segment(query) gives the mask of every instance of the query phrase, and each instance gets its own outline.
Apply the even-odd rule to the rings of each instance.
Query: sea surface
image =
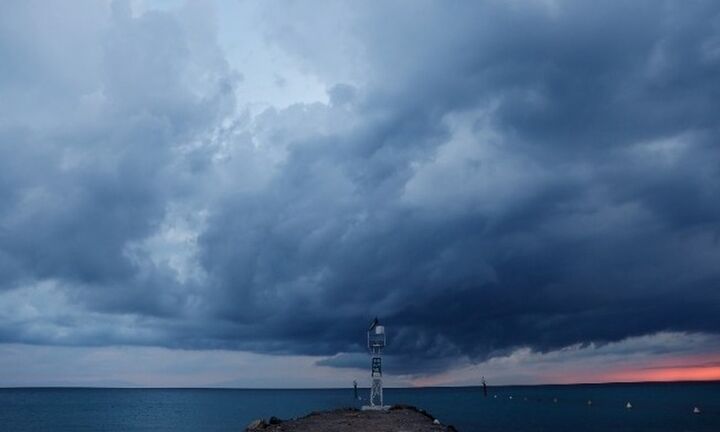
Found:
[[[720,432],[720,382],[700,383],[662,383],[546,386],[517,386],[489,387],[488,398],[478,387],[440,388],[385,389],[386,404],[411,404],[425,409],[444,423],[456,426],[460,432],[485,431],[701,431]],[[285,418],[303,415],[315,410],[362,405],[354,398],[352,388],[320,390],[176,389],[31,388],[0,389],[0,431],[241,431],[253,419],[274,416]],[[701,409],[700,415],[692,413],[695,406]],[[632,403],[632,409],[625,408],[627,401]],[[362,388],[361,395],[366,396],[367,390]]]

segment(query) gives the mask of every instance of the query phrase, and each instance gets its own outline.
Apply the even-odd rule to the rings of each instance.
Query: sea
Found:
[[[384,394],[386,404],[410,404],[424,409],[445,424],[452,424],[461,432],[486,431],[518,432],[529,431],[699,431],[720,432],[720,382],[695,382],[691,383],[653,383],[532,386],[489,386],[487,397],[479,387],[429,388],[388,388]],[[355,399],[353,389],[157,389],[99,388],[0,388],[0,431],[234,431],[242,431],[253,419],[270,417],[289,418],[305,415],[312,411],[346,407],[360,407],[364,401]],[[366,398],[368,389],[359,389],[359,394]],[[693,413],[696,406],[701,413]]]

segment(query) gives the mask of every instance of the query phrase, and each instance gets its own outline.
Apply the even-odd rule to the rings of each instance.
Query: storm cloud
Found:
[[[231,349],[265,354],[326,356],[320,365],[355,367],[367,322],[377,315],[387,326],[395,371],[406,373],[441,371],[464,359],[475,363],[524,349],[543,354],[572,346],[597,346],[664,332],[718,335],[720,321],[720,5],[713,1],[562,2],[329,2],[309,9],[303,2],[259,3],[254,29],[220,32],[223,8],[192,3],[161,11],[121,2],[55,3],[10,1],[0,8],[0,342],[46,345],[137,345],[189,349]],[[323,99],[275,105],[242,99],[252,91],[253,57],[231,58],[223,47],[261,39],[327,91]],[[287,90],[296,78],[286,70],[267,70],[267,80]],[[246,39],[243,30],[261,35]]]

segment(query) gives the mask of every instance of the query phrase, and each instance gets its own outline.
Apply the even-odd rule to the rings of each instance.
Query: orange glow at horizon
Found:
[[[576,382],[634,382],[657,381],[707,381],[720,380],[720,357],[716,355],[698,356],[675,358],[667,358],[650,362],[650,365],[631,364],[593,373],[578,373],[573,376],[564,375],[560,380],[567,383]]]
[[[609,373],[602,376],[602,381],[699,381],[720,380],[720,366],[690,366],[686,367],[673,367],[633,370],[614,372]]]
[[[410,385],[417,387],[453,385],[480,385],[480,375],[489,376],[493,385],[608,383],[615,382],[660,382],[683,381],[720,381],[720,354],[710,354],[677,356],[669,354],[652,358],[644,358],[614,359],[608,362],[589,359],[572,359],[555,363],[540,363],[536,366],[532,360],[524,363],[491,368],[486,365],[481,365],[466,371],[448,371],[437,374],[413,377],[409,381]]]
[[[614,370],[610,370],[599,374],[602,381],[691,381],[720,380],[720,356],[716,354],[699,355],[676,357],[671,356],[656,360],[644,365],[629,365]]]

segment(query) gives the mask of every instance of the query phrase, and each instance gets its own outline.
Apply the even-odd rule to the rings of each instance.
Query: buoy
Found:
[[[497,398],[497,395],[494,395],[494,398]]]
[[[698,414],[700,414],[701,411],[700,410],[698,407],[694,407],[693,412],[693,413]]]
[[[558,402],[558,399],[557,398],[553,398],[553,402],[556,403]]]
[[[627,402],[626,407],[627,409],[631,409],[632,407],[631,403],[629,402]]]
[[[592,405],[592,400],[588,400],[587,403],[587,405]]]
[[[510,401],[512,398],[512,396],[509,396]]]

